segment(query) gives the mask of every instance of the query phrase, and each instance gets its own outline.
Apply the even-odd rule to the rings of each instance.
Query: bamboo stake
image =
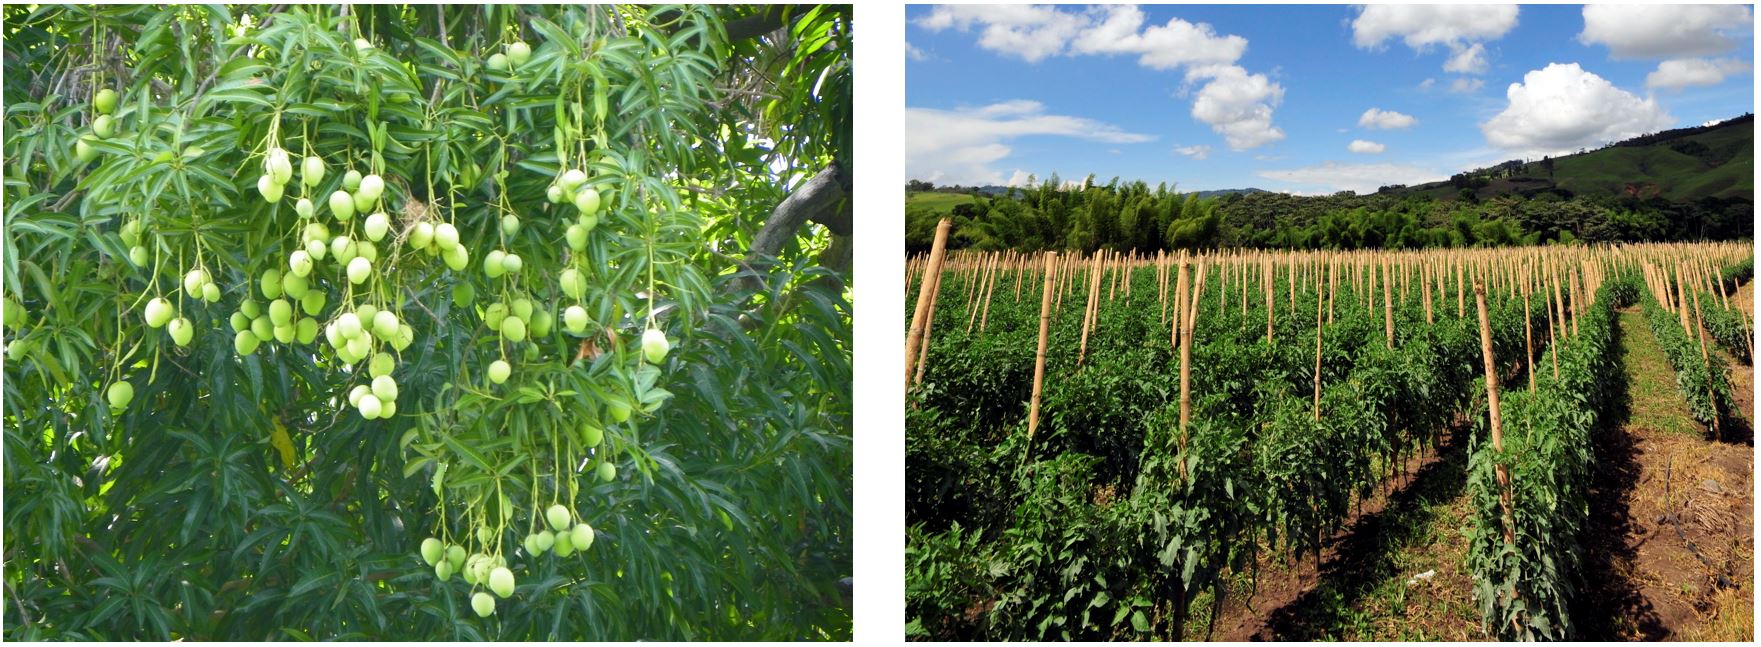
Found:
[[[1101,257],[1097,255],[1091,261],[1087,284],[1088,290],[1088,298],[1085,304],[1081,335],[1079,355],[1077,366],[1081,367],[1085,359],[1089,336],[1097,307],[1102,278],[1103,267]]]
[[[1554,303],[1557,299],[1558,292],[1550,274],[1547,279],[1549,285],[1554,287],[1552,298],[1547,298],[1546,309],[1548,315],[1549,337],[1549,347],[1552,359],[1553,376],[1557,383],[1560,376],[1558,360],[1559,326],[1561,322],[1557,322],[1557,317],[1555,316]],[[1542,290],[1545,296],[1547,288],[1543,286]]]
[[[1014,290],[1014,299],[1015,303],[1020,303],[1021,288],[1024,281],[1024,276],[1031,269],[1027,266],[1031,264],[1020,259],[1015,259],[1018,264],[1015,274]]]
[[[1456,264],[1456,282],[1458,301],[1458,318],[1465,318],[1464,276],[1464,270],[1462,262],[1458,257]]]
[[[1675,282],[1675,286],[1678,302],[1684,306],[1679,309],[1679,314],[1680,324],[1684,331],[1691,330],[1691,324],[1689,316],[1688,299],[1686,294],[1684,270],[1681,263],[1678,262],[1676,267]]]
[[[1286,265],[1288,289],[1287,291],[1289,308],[1293,311],[1295,310],[1295,305],[1296,275],[1295,271],[1296,267],[1294,260],[1290,260]]]
[[[985,296],[985,301],[979,327],[981,334],[985,331],[988,320],[988,312],[998,278],[1001,273],[996,264],[993,264],[990,286]],[[1000,263],[1001,259],[996,262]]]
[[[921,347],[927,343],[926,336],[927,320],[933,296],[926,298],[925,291],[933,293],[935,277],[939,277],[951,220],[944,218],[939,222],[923,279],[920,283],[920,288],[906,345],[906,388],[911,387],[914,365]]]
[[[980,277],[976,282],[976,289],[973,296],[969,297],[968,314],[968,322],[965,332],[969,335],[977,320],[980,306],[978,300],[984,298],[985,289],[988,282],[988,274],[981,271]],[[981,258],[979,262],[981,266],[987,266],[989,262]]]
[[[1268,260],[1263,262],[1263,269],[1262,278],[1264,289],[1266,312],[1267,343],[1271,344],[1273,340],[1273,328],[1274,318],[1272,268],[1271,262]]]
[[[1171,348],[1174,352],[1178,353],[1181,346],[1182,324],[1185,309],[1181,300],[1186,288],[1186,276],[1185,272],[1186,256],[1184,252],[1174,262],[1176,266],[1175,270],[1178,274],[1178,280],[1170,299],[1173,306],[1170,337]]]
[[[1047,352],[1049,325],[1053,298],[1054,268],[1057,256],[1056,252],[1046,252],[1045,257],[1045,277],[1039,323],[1039,331],[1035,361],[1034,380],[1030,403],[1030,412],[1028,424],[1028,444],[1029,448],[1037,429]]]
[[[1334,311],[1335,296],[1339,289],[1337,273],[1338,261],[1335,259],[1329,261],[1328,266],[1328,275],[1329,289],[1327,297],[1327,322],[1330,324],[1334,322],[1335,309]]]
[[[1317,423],[1320,419],[1321,379],[1322,357],[1322,337],[1323,333],[1322,312],[1323,301],[1320,297],[1319,291],[1317,286],[1316,331],[1315,369],[1313,379],[1314,419]]]
[[[1476,280],[1475,291],[1489,410],[1491,439],[1495,454],[1503,454],[1501,411],[1498,392],[1498,380],[1485,299],[1485,286]],[[1514,543],[1514,525],[1512,513],[1512,496],[1508,471],[1506,465],[1498,464],[1495,468],[1495,475],[1500,487],[1500,504],[1503,514],[1503,538],[1506,545]]]
[[[1703,361],[1709,374],[1716,370],[1721,370],[1721,367],[1714,367],[1709,356],[1709,350],[1705,332],[1701,318],[1699,298],[1697,290],[1693,296],[1692,303],[1696,325],[1695,332],[1696,339],[1699,343]],[[1708,385],[1708,395],[1709,401],[1713,406],[1712,422],[1716,440],[1723,442],[1720,420],[1722,416],[1719,410],[1719,403],[1709,380]]]
[[[1521,283],[1522,300],[1525,323],[1525,359],[1523,363],[1524,370],[1528,373],[1529,388],[1530,392],[1534,392],[1536,388],[1535,372],[1532,365],[1534,356],[1533,349],[1533,330],[1531,318],[1531,307],[1529,283],[1529,278],[1525,270],[1522,276]]]
[[[1389,349],[1394,348],[1394,330],[1392,314],[1392,291],[1389,281],[1389,265],[1385,261],[1382,266],[1383,272],[1383,296],[1386,342]]]
[[[1184,334],[1188,312],[1188,292],[1189,272],[1186,261],[1182,258],[1177,267],[1178,274],[1175,298],[1176,308],[1179,315],[1176,328],[1178,332],[1180,363],[1180,421],[1179,450],[1183,453],[1186,445],[1187,435],[1187,427],[1190,417],[1190,374],[1189,370],[1190,356],[1190,335]],[[1183,481],[1186,474],[1182,462],[1182,467],[1180,471]]]

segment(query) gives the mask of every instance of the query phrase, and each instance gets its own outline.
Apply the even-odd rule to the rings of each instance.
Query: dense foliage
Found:
[[[1037,334],[1041,274],[1009,268],[998,279],[984,327],[967,325],[971,309],[983,305],[954,269],[941,287],[923,381],[912,389],[907,420],[907,635],[913,638],[1119,639],[1181,636],[1192,604],[1206,593],[1220,606],[1224,579],[1246,571],[1264,550],[1288,560],[1312,554],[1349,516],[1352,505],[1394,475],[1394,466],[1437,439],[1471,403],[1479,353],[1478,323],[1470,298],[1458,309],[1456,277],[1432,285],[1430,322],[1415,264],[1393,272],[1395,289],[1386,313],[1380,274],[1373,289],[1362,267],[1342,258],[1336,291],[1328,289],[1325,266],[1307,267],[1293,280],[1276,271],[1272,304],[1264,302],[1259,264],[1211,266],[1198,304],[1192,366],[1192,420],[1182,441],[1179,425],[1178,353],[1171,347],[1154,268],[1139,267],[1114,286],[1109,272],[1086,356],[1078,366],[1086,270],[1078,273],[1051,326],[1041,426],[1029,444],[1024,427]],[[1525,365],[1525,300],[1497,295],[1491,304],[1495,346],[1508,365]],[[1320,412],[1314,401],[1317,308],[1322,319]],[[1527,303],[1535,322],[1545,321],[1540,295]],[[1390,349],[1383,321],[1391,316],[1396,337]],[[1266,336],[1267,306],[1274,309],[1272,340]],[[1536,347],[1547,339],[1541,324]]]
[[[5,10],[5,635],[7,639],[519,639],[849,639],[851,554],[851,274],[820,265],[835,235],[816,225],[793,231],[775,253],[747,252],[775,207],[819,171],[850,162],[851,21],[849,7],[535,6],[8,6]]]

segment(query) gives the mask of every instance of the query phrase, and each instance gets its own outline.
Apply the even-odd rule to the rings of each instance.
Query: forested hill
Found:
[[[1472,188],[1480,199],[1513,193],[1528,196],[1544,192],[1607,198],[1633,196],[1642,198],[1659,197],[1676,202],[1689,202],[1709,197],[1753,199],[1753,114],[1745,115],[1706,126],[1671,130],[1626,140],[1601,149],[1555,158],[1511,162],[1456,175],[1447,181],[1392,189],[1397,194],[1422,194],[1440,198],[1456,197],[1462,188]]]
[[[1180,193],[1165,184],[1153,187],[1141,182],[1063,183],[1055,176],[1031,187],[940,188],[915,180],[906,185],[906,251],[927,251],[938,219],[947,214],[955,218],[951,246],[996,249],[1155,249],[1232,247],[1349,249],[1490,246],[1517,244],[1750,238],[1753,231],[1753,117],[1745,115],[1712,125],[1660,132],[1573,155],[1510,162],[1458,174],[1447,181],[1415,186],[1391,186],[1369,195],[1298,196],[1260,191]]]

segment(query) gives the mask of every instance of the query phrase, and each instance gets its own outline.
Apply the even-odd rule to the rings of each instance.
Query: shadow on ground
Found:
[[[1586,640],[1664,640],[1671,633],[1650,603],[1634,584],[1631,574],[1637,551],[1644,541],[1630,543],[1626,540],[1633,535],[1632,497],[1642,473],[1635,440],[1627,428],[1631,410],[1629,380],[1623,353],[1615,353],[1616,373],[1622,379],[1610,414],[1595,435],[1595,470],[1589,492],[1589,519],[1585,531],[1584,590],[1573,613],[1578,622],[1578,638]],[[1614,326],[1614,347],[1622,348],[1621,326]]]
[[[1332,631],[1345,624],[1356,603],[1382,583],[1398,574],[1399,566],[1395,559],[1401,548],[1425,532],[1431,522],[1432,507],[1460,497],[1466,485],[1467,438],[1472,426],[1465,422],[1454,425],[1439,449],[1438,459],[1422,467],[1405,486],[1396,491],[1382,510],[1360,517],[1346,533],[1333,540],[1332,558],[1322,565],[1317,583],[1291,602],[1270,612],[1263,631],[1255,636],[1256,641],[1271,638],[1282,641],[1328,640],[1333,638]]]

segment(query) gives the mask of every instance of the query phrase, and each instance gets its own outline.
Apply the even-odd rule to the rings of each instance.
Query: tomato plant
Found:
[[[851,571],[850,8],[836,6],[9,6],[5,11],[5,636],[10,639],[849,639]]]

